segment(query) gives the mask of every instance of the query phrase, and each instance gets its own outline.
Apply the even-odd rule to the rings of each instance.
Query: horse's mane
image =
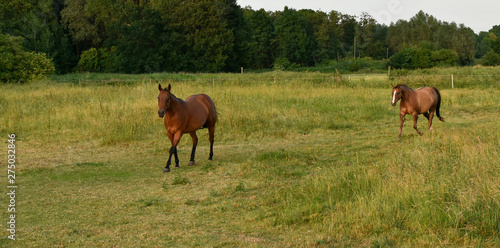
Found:
[[[183,100],[177,97],[171,92],[169,92],[165,89],[163,90],[167,92],[173,97],[178,100]]]
[[[403,87],[408,90],[414,90],[406,85],[402,84],[398,84],[399,87]]]

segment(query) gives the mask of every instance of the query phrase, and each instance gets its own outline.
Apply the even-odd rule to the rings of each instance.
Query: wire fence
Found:
[[[289,75],[284,73],[277,73],[264,75],[253,73],[247,74],[225,74],[210,76],[205,75],[201,76],[194,74],[192,75],[166,74],[161,77],[154,75],[150,77],[143,75],[141,77],[133,76],[129,78],[114,78],[112,77],[103,79],[91,78],[76,78],[56,80],[58,82],[71,83],[81,85],[103,84],[112,85],[145,83],[184,82],[202,83],[207,84],[211,83],[214,85],[230,83],[233,84],[278,83],[282,84],[292,82],[327,83],[335,85],[352,84],[357,84],[360,86],[386,86],[388,82],[401,83],[412,85],[416,87],[427,84],[432,84],[436,86],[448,87],[452,88],[459,87],[489,86],[500,87],[500,72],[498,75],[492,74],[440,74],[418,75],[397,75],[377,74],[350,74],[328,73],[316,73],[312,76],[307,73],[303,73],[304,77],[298,76],[300,73],[293,73]]]

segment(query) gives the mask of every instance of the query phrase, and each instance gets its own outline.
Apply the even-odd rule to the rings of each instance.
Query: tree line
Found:
[[[396,68],[420,68],[451,65],[471,65],[479,61],[486,65],[500,64],[500,26],[495,26],[489,31],[476,34],[469,28],[461,24],[443,22],[421,11],[409,20],[400,20],[388,26],[378,23],[367,13],[357,16],[348,15],[335,11],[325,12],[305,9],[297,10],[286,7],[281,11],[270,12],[239,6],[235,0],[18,0],[0,2],[0,52],[5,55],[0,61],[0,80],[7,80],[2,75],[19,67],[25,68],[29,65],[18,65],[31,56],[45,57],[52,62],[43,61],[44,72],[49,73],[54,71],[61,74],[77,71],[135,73],[170,72],[237,72],[242,67],[256,69],[268,69],[278,66],[291,68],[317,66],[360,60],[382,60],[384,65],[390,65]]]

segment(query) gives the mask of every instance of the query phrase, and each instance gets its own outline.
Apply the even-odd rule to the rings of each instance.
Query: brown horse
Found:
[[[180,167],[177,152],[177,146],[181,138],[184,133],[189,133],[193,140],[193,144],[189,166],[195,164],[194,158],[198,139],[196,133],[197,129],[208,128],[209,133],[210,149],[209,160],[212,160],[213,154],[213,148],[215,124],[217,120],[217,113],[214,103],[210,97],[204,94],[192,95],[188,97],[185,101],[174,96],[171,92],[171,85],[169,84],[167,88],[163,89],[159,83],[158,88],[160,92],[158,98],[158,114],[160,118],[164,118],[164,125],[167,130],[167,134],[171,142],[171,147],[169,151],[169,158],[163,172],[169,172],[172,155],[175,155],[176,168]]]
[[[433,116],[435,111],[439,120],[444,121],[444,120],[440,115],[441,96],[439,90],[435,87],[422,87],[416,90],[414,90],[405,85],[398,84],[397,86],[392,86],[392,101],[391,103],[394,107],[401,98],[400,107],[400,130],[398,138],[400,140],[403,126],[405,114],[409,114],[413,116],[414,122],[413,127],[418,134],[422,135],[423,133],[417,129],[418,114],[423,114],[428,120],[428,130],[431,130]]]

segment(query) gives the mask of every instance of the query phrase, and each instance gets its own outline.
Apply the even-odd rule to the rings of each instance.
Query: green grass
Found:
[[[7,134],[16,133],[17,182],[19,190],[16,200],[17,241],[8,240],[6,231],[0,239],[1,246],[32,247],[156,247],[312,247],[360,246],[365,247],[479,246],[492,247],[500,245],[500,189],[498,113],[500,102],[498,83],[485,77],[481,81],[453,89],[440,82],[443,101],[441,113],[447,122],[435,121],[432,134],[426,130],[425,118],[420,118],[419,125],[425,136],[416,135],[408,116],[401,140],[397,141],[399,123],[398,108],[390,105],[390,84],[404,81],[411,77],[390,79],[383,75],[344,75],[334,80],[330,74],[285,72],[270,72],[257,74],[213,74],[159,75],[153,78],[95,79],[78,84],[74,79],[35,82],[23,85],[0,85],[0,136],[6,138],[0,152],[7,154]],[[208,161],[208,135],[206,130],[200,130],[195,166],[188,166],[191,143],[189,136],[183,138],[179,147],[180,168],[163,174],[169,147],[162,119],[157,117],[157,82],[172,84],[172,91],[181,98],[203,91],[213,98],[218,109],[219,121],[217,125],[213,161]],[[7,196],[2,194],[0,201],[7,207]],[[7,212],[2,211],[2,223],[7,221]]]

